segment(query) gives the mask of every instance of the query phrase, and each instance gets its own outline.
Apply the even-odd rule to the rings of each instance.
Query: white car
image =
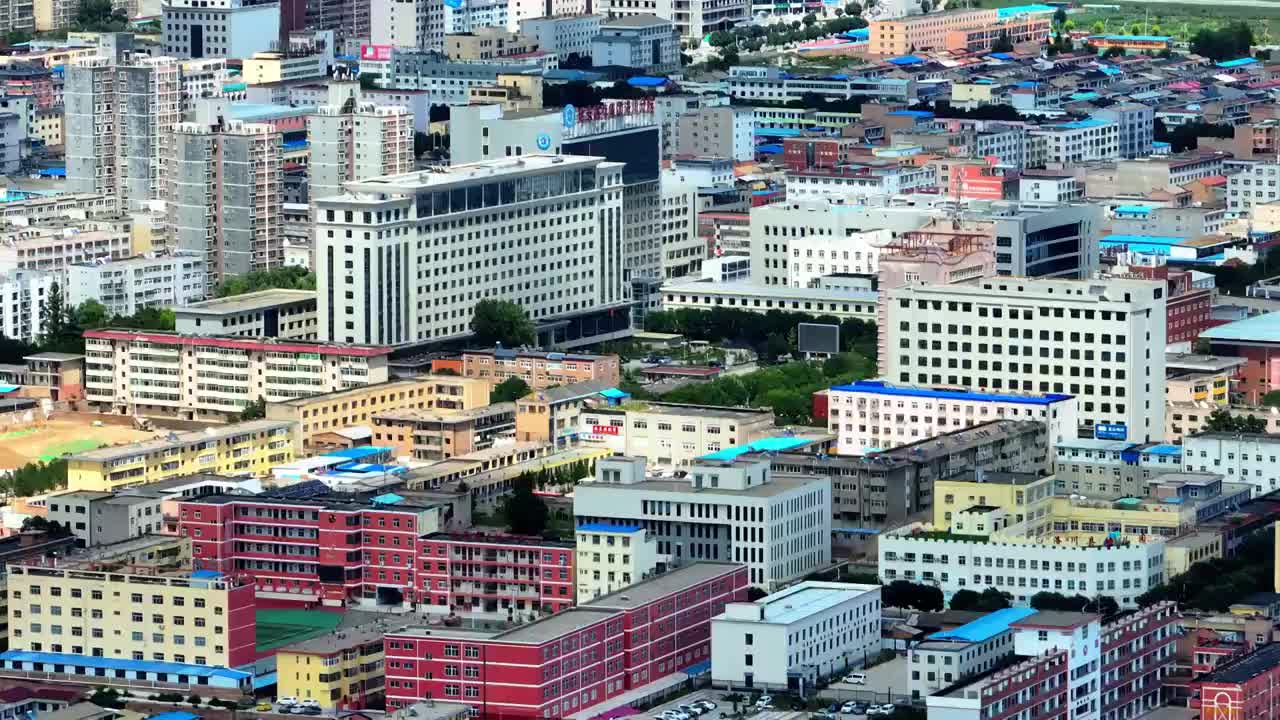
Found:
[[[894,705],[890,704],[878,705],[880,706],[873,705],[869,706],[867,712],[867,716],[892,716],[895,712],[896,709]]]
[[[670,720],[691,720],[692,715],[676,710],[667,710],[661,714]]]
[[[703,699],[705,700],[699,700],[692,704],[696,706],[701,707],[705,710],[710,711],[714,710],[718,707],[716,703],[712,701]]]
[[[759,709],[763,709],[771,707],[773,698],[769,695],[763,695],[757,699],[755,706]]]
[[[844,678],[845,683],[862,685],[866,685],[866,675],[862,673],[852,673]]]
[[[298,704],[298,700],[293,697],[286,696],[286,697],[277,698],[276,703],[277,705],[287,707],[291,707]]]

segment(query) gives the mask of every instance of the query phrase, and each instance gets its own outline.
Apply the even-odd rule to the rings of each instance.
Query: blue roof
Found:
[[[1015,57],[1010,53],[1000,52],[998,53],[991,53],[990,56],[1002,60],[1011,60]]]
[[[1058,124],[1056,127],[1064,129],[1084,129],[1103,126],[1108,121],[1092,118]]]
[[[1004,18],[1023,14],[1040,13],[1055,13],[1056,7],[1044,4],[1028,4],[1030,5],[1010,6],[998,9],[998,18]]]
[[[1245,57],[1232,60],[1219,62],[1215,65],[1220,68],[1234,68],[1254,64],[1258,62],[1257,58],[1249,57]]]
[[[786,138],[787,137],[799,137],[802,130],[794,128],[774,128],[766,127],[755,129],[754,134],[758,136]]]
[[[168,662],[131,660],[83,655],[14,650],[10,650],[0,653],[0,661],[17,662],[26,662],[69,665],[110,670],[180,674],[201,677],[217,677],[230,679],[237,682],[250,678],[250,673],[218,666],[199,665]]]
[[[358,446],[360,447],[346,448],[326,453],[321,457],[338,457],[356,460],[374,455],[391,453],[395,448],[388,446]]]
[[[912,55],[908,55],[906,56],[897,57],[887,59],[886,62],[895,65],[904,66],[902,65],[920,64],[925,62],[925,59]]]
[[[1032,608],[1006,608],[991,613],[973,621],[949,631],[938,632],[927,637],[932,640],[952,640],[966,642],[983,642],[1009,629],[1010,625],[1038,612]]]
[[[1099,65],[1098,69],[1105,74],[1111,76],[1118,75],[1122,74],[1122,71],[1116,68],[1104,65]]]
[[[1135,205],[1122,205],[1117,207],[1113,210],[1117,213],[1134,214],[1141,214],[1146,215],[1150,213],[1152,209],[1151,207]]]
[[[1097,38],[1119,41],[1127,40],[1155,42],[1167,42],[1172,40],[1172,36],[1143,35],[1105,34],[1090,36]]]
[[[609,388],[604,390],[600,391],[599,395],[612,399],[621,399],[630,397],[629,393],[620,390],[616,388]]]
[[[66,177],[66,167],[50,167],[48,168],[44,168],[39,171],[39,175],[46,177]]]
[[[147,720],[199,720],[199,716],[192,713],[179,711],[172,711],[150,716]]]
[[[840,36],[843,37],[855,40],[869,40],[869,28],[857,28],[841,34]]]
[[[619,532],[632,533],[642,531],[643,527],[636,525],[613,525],[605,523],[587,523],[577,527],[577,531],[600,532]]]
[[[752,452],[781,452],[809,444],[811,440],[806,438],[786,437],[772,437],[761,439],[748,444],[731,447],[703,456],[707,459],[732,461],[741,455]]]
[[[404,501],[404,497],[394,493],[387,493],[373,498],[372,502],[376,504],[382,504],[386,505],[399,503]]]
[[[20,386],[16,385],[9,385],[0,385],[0,393],[8,393],[16,391],[20,389]]]
[[[211,579],[220,577],[224,574],[218,570],[204,569],[192,571],[190,577],[193,579]]]
[[[1036,396],[1029,396],[949,390],[939,390],[915,387],[891,386],[882,381],[858,381],[852,384],[831,387],[832,391],[846,391],[895,396],[929,398],[947,400],[970,400],[992,402],[1003,402],[1033,405],[1046,405],[1070,399],[1074,396],[1062,394],[1048,394]]]
[[[337,471],[357,473],[396,473],[404,469],[402,466],[390,464],[349,462],[336,466]]]
[[[920,110],[899,110],[886,113],[890,116],[899,116],[921,118],[932,118],[936,116],[933,112]]]
[[[572,82],[594,82],[604,77],[603,73],[580,70],[556,69],[544,71],[543,75],[544,79],[569,81]]]
[[[1178,246],[1186,244],[1187,238],[1168,236],[1155,236],[1120,234],[1111,234],[1100,239],[1103,246],[1112,245],[1130,245]]]
[[[1257,341],[1266,342],[1280,342],[1280,312],[1271,312],[1210,328],[1200,333],[1200,338],[1224,340]]]
[[[1015,86],[1021,88],[1033,88],[1038,86],[1039,84],[1037,81],[1027,80],[1016,82]]]
[[[1071,100],[1088,100],[1095,99],[1099,97],[1098,93],[1093,91],[1085,91],[1083,92],[1075,92],[1070,95]]]
[[[1143,454],[1166,455],[1182,455],[1182,447],[1177,445],[1169,444],[1161,444],[1140,450]]]
[[[665,85],[669,80],[664,77],[642,76],[631,77],[627,82],[628,84],[635,87],[659,87]]]
[[[228,114],[231,118],[245,121],[264,121],[312,114],[315,110],[314,106],[293,106],[278,104],[243,102],[233,102],[228,105],[227,110]]]

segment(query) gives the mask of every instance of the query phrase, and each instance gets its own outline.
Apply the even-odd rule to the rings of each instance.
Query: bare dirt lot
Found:
[[[82,452],[102,446],[136,442],[154,438],[157,433],[135,430],[128,418],[113,417],[82,413],[55,413],[48,421],[38,420],[25,424],[22,417],[0,416],[0,469],[14,469],[34,460],[49,461],[67,453]],[[36,419],[41,417],[40,410],[35,410]],[[94,421],[98,421],[103,424],[95,428]]]

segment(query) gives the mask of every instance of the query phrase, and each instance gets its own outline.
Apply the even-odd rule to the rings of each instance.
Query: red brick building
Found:
[[[816,168],[832,169],[849,163],[858,158],[869,158],[871,154],[866,142],[855,138],[833,138],[799,137],[783,139],[783,162],[788,170],[799,171]]]
[[[1191,685],[1193,695],[1189,702],[1191,708],[1201,710],[1201,720],[1275,720],[1280,717],[1280,644],[1269,644],[1250,654],[1232,661],[1193,681]]]
[[[1212,318],[1213,290],[1205,288],[1198,288],[1192,285],[1192,272],[1171,269],[1166,265],[1150,266],[1130,265],[1127,272],[1153,279],[1163,279],[1167,281],[1166,328],[1167,343],[1194,342],[1200,334],[1214,325]]]
[[[178,533],[191,539],[193,560],[199,568],[253,576],[257,593],[299,602],[340,606],[350,599],[362,599],[390,606],[406,602],[448,606],[455,611],[556,612],[574,604],[573,545],[517,536],[452,535],[436,533],[431,508],[407,504],[357,504],[314,499],[292,499],[220,495],[180,503]]]
[[[1162,602],[1121,617],[1103,626],[1102,667],[1102,720],[1119,720],[1138,717],[1161,705],[1162,679],[1173,671],[1176,652],[1178,614],[1174,602]]]
[[[710,618],[722,611],[726,603],[746,599],[747,567],[729,563],[700,562],[686,566],[533,623],[501,631],[486,631],[438,626],[408,628],[387,634],[385,660],[387,709],[401,708],[425,699],[467,703],[489,720],[547,718],[562,718],[710,659]]]

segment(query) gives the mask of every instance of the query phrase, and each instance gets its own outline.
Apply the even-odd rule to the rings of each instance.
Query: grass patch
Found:
[[[39,459],[44,462],[55,460],[66,454],[86,452],[101,447],[106,443],[92,439],[75,439],[68,441],[47,446],[43,449]]]
[[[255,646],[258,651],[270,650],[333,632],[340,625],[342,618],[341,613],[313,610],[300,610],[281,609],[277,610],[260,610],[255,612],[256,626]]]

